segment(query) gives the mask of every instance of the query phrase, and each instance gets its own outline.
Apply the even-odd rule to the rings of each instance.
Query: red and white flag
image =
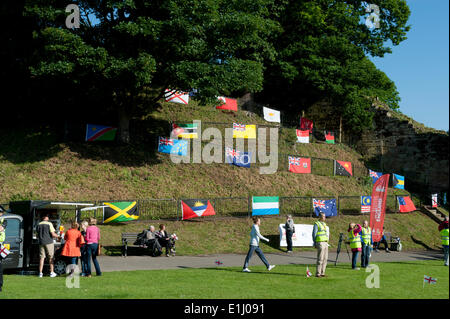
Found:
[[[297,142],[302,143],[309,143],[309,134],[310,134],[309,130],[302,130],[296,129],[297,138]]]
[[[432,206],[433,208],[437,208],[438,206],[438,194],[432,194]]]
[[[168,102],[178,103],[187,105],[189,102],[189,93],[187,92],[178,92],[180,91],[166,89],[164,97],[165,97],[165,101]]]
[[[309,277],[313,276],[312,275],[312,274],[309,270],[308,265],[306,271],[306,276]]]
[[[7,247],[2,244],[0,246],[0,255],[2,258],[6,258],[10,253],[10,252],[7,248]]]
[[[370,219],[370,227],[372,230],[372,234],[373,242],[378,242],[381,240],[385,215],[386,202],[388,186],[389,178],[390,174],[385,174],[378,179],[373,186],[372,194],[371,198]]]
[[[222,96],[217,96],[218,99],[222,104],[218,106],[216,106],[216,109],[228,110],[233,111],[238,111],[237,99],[234,99]]]
[[[436,284],[437,280],[437,278],[433,278],[430,276],[428,276],[424,275],[424,283],[432,284]]]

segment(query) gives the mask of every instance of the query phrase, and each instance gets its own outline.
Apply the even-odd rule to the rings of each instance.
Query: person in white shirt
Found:
[[[275,267],[275,265],[270,265],[264,255],[262,251],[259,247],[259,240],[262,239],[269,243],[269,240],[260,234],[259,228],[260,224],[260,217],[253,217],[253,221],[254,225],[252,227],[250,235],[250,245],[249,250],[246,257],[243,269],[243,272],[250,272],[248,265],[254,251],[256,253],[269,271]]]

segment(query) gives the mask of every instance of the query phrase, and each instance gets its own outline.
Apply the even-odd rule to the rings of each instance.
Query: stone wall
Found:
[[[386,173],[395,173],[405,176],[405,188],[411,191],[424,193],[448,191],[449,180],[449,135],[445,132],[427,128],[420,124],[383,106],[376,106],[372,130],[366,130],[356,144],[357,150],[374,166]]]

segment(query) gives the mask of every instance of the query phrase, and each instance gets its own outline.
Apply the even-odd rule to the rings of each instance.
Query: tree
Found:
[[[365,24],[365,19],[369,15],[364,11],[368,4],[364,2],[347,0],[343,1],[329,0],[307,1],[295,1],[287,0],[281,5],[283,9],[278,19],[284,31],[276,39],[274,44],[277,54],[276,60],[267,62],[263,96],[265,100],[275,95],[274,92],[280,93],[285,102],[284,109],[294,114],[319,100],[328,99],[335,107],[336,115],[344,117],[346,126],[357,133],[369,125],[372,117],[371,111],[367,113],[373,98],[377,97],[388,104],[392,109],[398,108],[399,97],[394,83],[382,72],[376,68],[366,55],[381,57],[392,51],[385,43],[390,40],[394,46],[406,39],[406,33],[410,28],[406,25],[410,12],[405,0],[389,0],[371,1],[380,7],[380,28],[369,29]]]
[[[273,61],[274,51],[269,38],[280,31],[278,23],[269,18],[273,0],[91,0],[69,1],[34,0],[26,1],[25,14],[35,20],[34,36],[36,49],[30,68],[31,76],[57,84],[70,92],[68,100],[74,105],[81,105],[84,99],[102,96],[102,103],[91,103],[97,110],[118,113],[119,133],[121,142],[129,142],[128,121],[141,110],[150,108],[162,97],[166,88],[188,91],[196,87],[201,101],[212,101],[215,96],[238,91],[258,92],[262,89],[264,60]],[[70,2],[79,6],[81,15],[80,28],[68,29],[65,25],[66,14],[65,9]]]

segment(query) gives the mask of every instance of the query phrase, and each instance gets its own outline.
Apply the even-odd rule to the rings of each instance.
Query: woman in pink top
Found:
[[[358,270],[361,268],[356,267],[356,265],[359,253],[363,250],[361,248],[362,244],[361,239],[359,234],[361,233],[362,229],[361,225],[360,224],[350,223],[349,226],[348,232],[353,234],[353,236],[358,242],[351,244],[352,256],[352,269],[354,270]]]
[[[101,270],[99,264],[97,260],[99,240],[100,240],[100,232],[99,227],[95,226],[97,222],[95,218],[90,218],[89,225],[86,230],[86,234],[85,238],[87,246],[87,277],[91,277],[91,258],[94,265],[97,276],[101,276]]]

